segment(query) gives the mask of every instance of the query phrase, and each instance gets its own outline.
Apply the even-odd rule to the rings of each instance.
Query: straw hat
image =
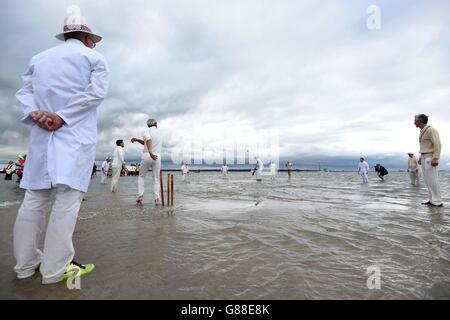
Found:
[[[65,41],[65,34],[76,32],[82,32],[91,35],[94,42],[97,43],[102,40],[102,37],[92,32],[87,23],[86,19],[81,15],[81,11],[79,7],[75,6],[70,6],[67,10],[67,15],[64,22],[63,32],[56,35],[57,40]]]

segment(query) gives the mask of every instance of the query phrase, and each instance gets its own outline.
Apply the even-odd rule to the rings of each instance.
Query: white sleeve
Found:
[[[143,133],[143,139],[144,141],[151,140],[151,137],[150,130],[145,130]]]
[[[107,63],[104,59],[97,59],[92,66],[90,82],[84,91],[79,93],[72,97],[64,108],[56,113],[63,119],[68,126],[72,126],[84,118],[86,112],[94,108],[98,107],[106,96],[108,85],[108,79],[109,71]]]
[[[21,106],[24,116],[21,120],[24,124],[30,125],[35,123],[28,116],[30,112],[39,110],[35,103],[34,97],[34,93],[32,83],[32,78],[34,70],[34,66],[31,59],[27,70],[22,76],[22,86],[15,95]]]

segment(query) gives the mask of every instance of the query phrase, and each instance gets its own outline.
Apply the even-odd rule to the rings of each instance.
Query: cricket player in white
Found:
[[[94,264],[80,265],[73,261],[74,253],[72,239],[81,203],[90,181],[96,148],[97,124],[97,108],[106,96],[108,84],[108,67],[104,57],[93,49],[101,37],[93,33],[81,15],[66,18],[63,32],[55,37],[65,42],[42,52],[32,58],[22,79],[23,85],[16,95],[24,114],[22,121],[30,126],[30,142],[22,180],[20,185],[26,192],[14,226],[14,255],[17,262],[14,268],[19,279],[31,277],[39,265],[43,285],[61,281],[75,267],[81,269],[83,274],[93,270]],[[47,228],[43,251],[38,250],[38,235],[45,229],[45,218],[51,199],[52,191],[56,194]]]
[[[161,203],[160,194],[160,180],[161,158],[162,140],[157,125],[157,121],[154,119],[148,119],[147,122],[148,129],[143,133],[142,139],[134,138],[130,139],[132,143],[137,142],[144,146],[142,154],[138,180],[138,197],[135,201],[142,205],[145,186],[145,177],[149,169],[152,168],[154,201],[157,206]]]

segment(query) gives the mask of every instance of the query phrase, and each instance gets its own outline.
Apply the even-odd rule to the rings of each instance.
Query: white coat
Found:
[[[21,188],[35,190],[52,188],[56,185],[61,184],[83,192],[87,191],[92,171],[92,164],[95,158],[97,127],[97,108],[106,96],[108,84],[108,67],[106,61],[100,53],[86,47],[80,40],[70,39],[62,44],[38,54],[31,59],[28,69],[22,78],[23,82],[22,88],[17,92],[16,96],[22,107],[25,116],[22,121],[31,126],[30,143],[27,154]],[[53,132],[42,129],[34,123],[28,114],[36,110],[55,112],[66,122],[61,128]]]

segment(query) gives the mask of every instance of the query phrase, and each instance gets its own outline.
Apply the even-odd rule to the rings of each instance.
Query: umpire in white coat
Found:
[[[22,121],[30,126],[30,142],[21,186],[26,192],[14,226],[14,253],[17,263],[14,269],[20,279],[32,276],[39,265],[43,284],[55,283],[61,281],[68,266],[73,262],[74,252],[72,238],[83,196],[88,189],[96,147],[97,123],[97,108],[106,96],[108,84],[108,67],[104,57],[93,49],[101,37],[93,33],[82,16],[72,17],[65,19],[64,32],[55,37],[64,43],[39,53],[31,59],[28,69],[22,78],[24,86],[15,94],[22,107],[24,115]],[[43,253],[37,248],[38,234],[44,230],[46,214],[52,191],[57,193],[53,204],[45,238]]]

